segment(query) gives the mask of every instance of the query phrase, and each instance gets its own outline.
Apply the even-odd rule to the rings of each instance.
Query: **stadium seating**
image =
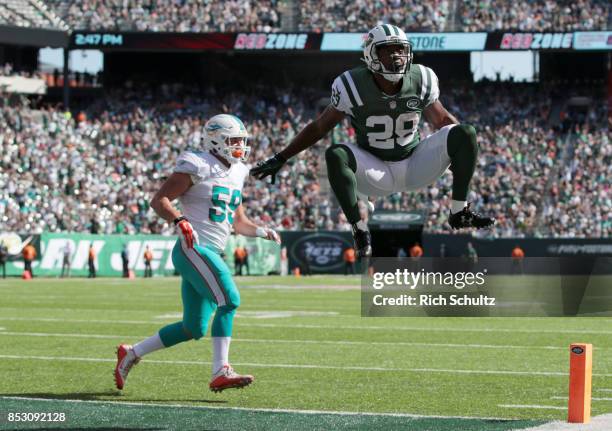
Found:
[[[162,1],[141,0],[126,2],[115,0],[94,0],[79,2],[64,0],[46,0],[70,25],[73,30],[98,30],[102,29],[128,31],[183,32],[208,32],[219,31],[223,32],[242,31],[277,31],[280,26],[280,12],[278,2],[274,0],[255,1],[251,0],[241,0],[223,1],[219,0],[205,1],[195,1],[191,0],[175,1],[166,0]]]
[[[505,0],[468,0],[460,2],[460,25],[462,31],[490,31],[506,29],[528,31],[563,31],[586,30],[605,30],[610,19],[610,2],[603,0],[553,1],[547,0],[525,1],[517,2]]]
[[[49,29],[68,29],[66,25],[46,4],[39,0],[3,0],[0,4],[0,24],[9,25],[16,25],[22,27],[40,28]]]
[[[397,25],[408,31],[483,31],[506,30],[543,31],[605,30],[611,18],[611,7],[606,0],[551,1],[547,0],[523,1],[519,3],[509,0],[462,1],[440,0],[417,1],[381,0],[374,2],[362,0],[287,0],[283,2],[276,0],[257,1],[249,0],[220,1],[168,0],[157,1],[141,0],[126,2],[115,0],[94,0],[83,2],[64,0],[45,0],[72,29],[174,32],[251,31],[284,31],[343,32],[362,32],[379,23],[389,23]],[[40,4],[40,0],[6,0],[7,4]],[[12,13],[13,20],[21,25],[23,21],[21,14]],[[6,20],[2,7],[0,7],[0,20]],[[18,8],[28,14],[27,9]]]
[[[158,91],[134,88],[108,92],[107,97],[86,107],[75,118],[52,107],[37,110],[28,107],[25,101],[4,105],[0,111],[0,212],[1,222],[11,230],[34,232],[67,230],[111,233],[130,232],[171,232],[148,207],[148,201],[165,176],[172,171],[178,152],[199,145],[203,120],[220,106],[244,118],[253,136],[251,162],[261,160],[284,147],[315,114],[309,107],[316,105],[317,90],[308,89],[292,92],[272,88],[256,94],[224,93],[223,100],[211,93],[195,97],[190,87],[165,86]],[[462,120],[477,125],[481,150],[478,169],[469,198],[480,211],[492,211],[500,217],[499,224],[489,235],[502,237],[536,235],[612,236],[610,187],[612,148],[607,136],[605,114],[601,113],[584,117],[574,134],[550,122],[551,102],[555,89],[522,84],[480,84],[478,91],[495,95],[494,108],[483,109],[488,101],[473,96],[473,85],[450,85],[453,91],[443,96],[443,103]],[[350,229],[328,189],[323,152],[332,141],[338,143],[351,139],[354,132],[347,122],[316,146],[292,160],[291,169],[283,169],[275,186],[262,187],[251,179],[244,190],[244,201],[254,219],[285,229]],[[393,195],[375,202],[378,208],[402,210],[421,209],[430,212],[426,227],[427,232],[448,232],[446,225],[451,177],[449,173],[431,187],[417,193]],[[425,124],[421,135],[431,133]]]

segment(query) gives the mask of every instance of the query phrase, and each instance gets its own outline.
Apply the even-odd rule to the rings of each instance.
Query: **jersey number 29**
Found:
[[[369,116],[366,121],[366,127],[371,128],[383,126],[383,131],[371,132],[367,133],[369,145],[374,148],[383,149],[393,149],[396,143],[401,146],[409,144],[413,139],[417,129],[419,121],[419,114],[415,112],[408,112],[399,115],[394,122],[392,117],[388,115],[380,116]]]
[[[227,187],[215,185],[212,189],[212,202],[214,206],[209,209],[209,217],[211,221],[221,223],[227,220],[231,224],[233,224],[233,216],[235,211],[240,204],[241,200],[241,191],[237,189],[230,192],[231,191]]]

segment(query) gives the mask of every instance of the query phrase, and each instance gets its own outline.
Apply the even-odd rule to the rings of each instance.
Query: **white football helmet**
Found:
[[[413,59],[412,46],[403,30],[393,25],[387,24],[381,24],[370,30],[364,37],[363,52],[364,60],[369,70],[382,76],[389,81],[394,82],[398,82],[403,76],[407,70],[409,70]],[[405,65],[395,70],[388,70],[379,59],[377,49],[384,45],[399,45],[405,46],[405,53],[398,56],[406,58]],[[397,58],[397,55],[392,56]]]
[[[207,121],[204,127],[204,140],[206,149],[233,164],[246,161],[250,153],[251,148],[247,144],[249,135],[242,121],[236,116],[225,114],[220,114],[214,116]]]

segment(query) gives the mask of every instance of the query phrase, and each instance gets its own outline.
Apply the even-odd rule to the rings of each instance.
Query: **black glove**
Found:
[[[287,160],[281,155],[277,153],[272,157],[262,162],[259,162],[255,168],[250,169],[250,174],[261,180],[268,176],[271,176],[271,184],[275,184],[275,177],[278,172],[282,167]]]

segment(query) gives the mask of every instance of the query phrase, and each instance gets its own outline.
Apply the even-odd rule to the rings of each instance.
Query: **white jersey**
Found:
[[[207,151],[199,152],[185,152],[179,156],[174,172],[190,174],[193,184],[179,199],[184,215],[192,225],[199,237],[199,244],[203,246],[210,245],[219,252],[223,252],[228,238],[232,230],[235,211],[242,201],[242,190],[244,182],[249,173],[247,166],[242,163],[235,163],[228,168],[216,157]]]

